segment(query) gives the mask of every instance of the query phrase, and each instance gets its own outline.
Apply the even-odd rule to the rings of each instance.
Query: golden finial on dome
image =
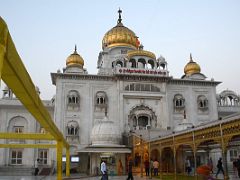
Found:
[[[75,43],[74,54],[77,54],[77,45]]]
[[[74,52],[67,58],[66,63],[67,67],[73,66],[77,66],[82,68],[84,64],[84,60],[83,59],[77,52],[77,45],[75,45]]]
[[[197,73],[200,73],[201,72],[201,68],[200,67],[197,63],[193,61],[192,55],[190,52],[190,60],[186,65],[184,68],[184,71],[185,75],[189,75]]]
[[[117,23],[118,24],[120,24],[122,20],[121,15],[122,11],[119,6],[118,14],[119,12],[119,17]]]
[[[192,54],[190,52],[190,62],[193,62],[192,58]]]

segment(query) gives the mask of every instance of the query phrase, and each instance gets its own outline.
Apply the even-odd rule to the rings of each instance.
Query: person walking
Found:
[[[158,176],[158,173],[159,163],[156,159],[153,163],[154,172],[154,176]]]
[[[223,174],[224,176],[224,172],[222,162],[222,158],[219,158],[217,165],[217,170],[218,168],[216,175],[216,179],[217,177],[220,172],[220,170]]]
[[[133,177],[132,170],[133,164],[132,157],[129,157],[128,168],[128,175],[127,180],[131,180],[129,179],[133,180],[134,178]]]
[[[101,167],[102,176],[101,180],[108,180],[107,172],[107,168],[105,160],[102,160]]]

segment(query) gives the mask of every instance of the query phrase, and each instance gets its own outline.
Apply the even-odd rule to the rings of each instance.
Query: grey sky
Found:
[[[116,24],[118,16],[117,11],[120,6],[122,10],[122,14],[123,24],[135,32],[144,46],[144,49],[154,52],[158,58],[161,55],[167,59],[169,74],[175,78],[180,78],[183,74],[184,67],[189,60],[189,53],[191,52],[195,61],[201,66],[201,72],[211,79],[224,82],[218,86],[217,91],[219,92],[226,89],[230,89],[240,94],[240,87],[239,83],[240,71],[240,0],[180,0],[141,0],[133,0],[129,1],[125,0],[86,1],[72,0],[66,1],[60,0],[44,0],[40,1],[22,0],[11,0],[3,1],[0,2],[0,14],[7,23],[12,37],[19,53],[26,67],[34,82],[40,89],[42,99],[49,99],[55,94],[55,87],[51,83],[50,73],[56,71],[65,67],[66,59],[74,50],[74,45],[77,44],[79,54],[85,59],[85,66],[90,74],[94,74],[98,73],[96,67],[98,54],[101,49],[101,42],[104,34]]]

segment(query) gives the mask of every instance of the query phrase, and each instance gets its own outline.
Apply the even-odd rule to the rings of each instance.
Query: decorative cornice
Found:
[[[120,80],[131,81],[147,81],[164,82],[168,82],[172,77],[159,77],[152,75],[154,76],[148,76],[140,75],[142,76],[136,75],[123,75],[119,74],[109,75],[97,75],[81,74],[63,73],[51,73],[52,84],[56,85],[56,79],[58,78],[63,79],[67,79],[86,80],[93,80],[112,81]]]
[[[189,85],[202,86],[210,85],[212,86],[216,86],[222,82],[217,81],[213,81],[201,80],[194,80],[190,79],[192,80],[182,79],[171,79],[169,82],[169,84],[185,85]]]

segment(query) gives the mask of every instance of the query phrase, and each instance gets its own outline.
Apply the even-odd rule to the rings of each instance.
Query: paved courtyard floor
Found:
[[[0,176],[0,180],[56,180],[56,176],[21,176],[23,177],[17,176]],[[65,177],[63,177],[63,180],[96,180],[100,180],[101,178],[101,176],[89,177],[84,176],[86,175],[73,175],[69,178]],[[127,176],[109,176],[109,180],[126,180]],[[140,176],[134,176],[134,180],[145,180],[149,179],[149,178],[145,176],[141,178]],[[237,178],[236,175],[230,175],[230,180],[239,180],[240,178]],[[221,175],[219,175],[218,178],[218,180],[223,180],[223,176]],[[156,180],[158,179],[153,177],[152,180]],[[180,180],[182,179],[177,179]]]

